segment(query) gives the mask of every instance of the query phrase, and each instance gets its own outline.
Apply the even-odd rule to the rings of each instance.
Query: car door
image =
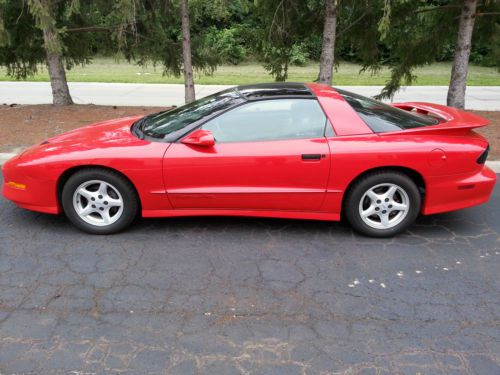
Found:
[[[330,156],[329,147],[324,135],[326,122],[326,118],[316,99],[269,99],[248,102],[230,110],[204,124],[201,128],[212,132],[215,138],[215,144],[210,147],[186,144],[179,142],[172,144],[165,155],[163,164],[165,185],[170,202],[175,209],[204,209],[287,210],[312,211],[319,210],[324,199],[330,170]]]

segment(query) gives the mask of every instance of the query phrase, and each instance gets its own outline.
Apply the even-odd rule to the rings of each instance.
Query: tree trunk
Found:
[[[317,82],[330,85],[332,84],[332,80],[334,61],[334,54],[336,34],[338,0],[326,0],[325,5],[325,17],[322,44],[322,50],[320,60],[320,70],[318,80]]]
[[[465,107],[465,93],[466,89],[468,65],[471,48],[471,42],[474,26],[477,0],[464,0],[459,23],[459,28],[457,40],[448,93],[447,98],[447,105],[462,109]]]
[[[62,57],[61,53],[53,51],[46,47],[45,46],[47,58],[47,66],[51,84],[53,99],[53,104],[59,106],[73,104],[72,98],[69,91]],[[50,31],[44,30],[44,40],[51,40]]]
[[[193,75],[192,60],[191,47],[190,24],[189,15],[188,0],[181,0],[181,12],[182,32],[183,40],[182,44],[183,52],[183,66],[185,86],[185,102],[189,103],[195,100],[195,92]]]
[[[53,105],[69,105],[73,103],[67,83],[62,54],[63,49],[62,42],[56,28],[53,8],[54,2],[47,0],[29,0],[28,5],[31,13],[36,19],[36,26],[42,31],[44,40],[44,47],[46,54],[46,62],[50,79],[53,97]]]

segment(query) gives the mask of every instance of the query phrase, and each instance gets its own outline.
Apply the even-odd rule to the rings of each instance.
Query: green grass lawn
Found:
[[[68,80],[75,82],[110,82],[133,83],[183,83],[182,77],[162,76],[162,68],[152,66],[142,67],[128,63],[124,60],[115,60],[111,58],[95,58],[93,63],[82,67],[75,67],[67,72]],[[274,81],[259,63],[244,63],[236,66],[230,65],[219,66],[212,76],[197,72],[195,79],[197,84],[244,84]],[[384,68],[374,76],[367,72],[360,74],[360,65],[342,62],[334,75],[334,85],[383,85],[389,79],[389,71]],[[413,85],[448,85],[451,68],[451,63],[436,63],[431,65],[417,69],[414,73],[418,76]],[[500,85],[500,74],[496,69],[477,66],[470,66],[469,73],[468,85],[483,85],[487,86]],[[317,63],[312,63],[304,67],[291,67],[289,73],[289,81],[307,82],[316,79],[319,67]],[[47,71],[43,68],[36,76],[28,78],[31,81],[48,81]],[[6,69],[0,67],[0,81],[14,80],[6,75]]]

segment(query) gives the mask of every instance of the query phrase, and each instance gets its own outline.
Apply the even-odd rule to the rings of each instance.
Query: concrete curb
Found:
[[[497,173],[500,173],[500,161],[487,161],[486,164],[487,166]],[[15,153],[0,153],[0,166],[4,164],[7,160],[16,155]]]
[[[486,164],[489,168],[491,168],[494,172],[499,173],[500,173],[500,161],[487,161]]]
[[[0,153],[0,166],[2,165],[9,159],[16,155],[17,154],[11,153]]]
[[[184,86],[179,84],[114,83],[84,82],[69,82],[68,84],[74,101],[78,104],[85,104],[127,106],[157,106],[180,105],[184,104]],[[0,104],[4,103],[11,104],[52,104],[52,94],[50,82],[1,82],[0,99]],[[404,86],[394,95],[393,102],[419,101],[446,104],[448,86]],[[466,109],[471,110],[500,110],[500,86],[468,86],[466,93]],[[372,96],[380,93],[384,86],[337,86],[366,96]],[[195,87],[197,97],[203,97],[233,86],[231,85],[197,85]]]

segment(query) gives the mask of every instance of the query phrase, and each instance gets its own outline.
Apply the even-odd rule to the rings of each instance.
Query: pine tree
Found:
[[[54,105],[69,105],[73,103],[69,90],[67,82],[63,60],[63,46],[59,31],[56,25],[55,12],[56,0],[28,0],[29,9],[35,20],[36,27],[40,29],[43,33],[44,47],[46,55],[46,62],[50,79]]]
[[[465,103],[465,92],[470,51],[474,44],[475,40],[490,40],[484,44],[491,46],[491,55],[498,55],[500,44],[494,40],[498,40],[499,27],[500,2],[495,0],[444,0],[437,2],[412,1],[400,0],[383,0],[383,14],[378,25],[378,32],[381,38],[376,47],[372,45],[377,51],[377,58],[365,63],[365,68],[375,70],[380,69],[380,55],[384,53],[382,49],[386,49],[387,63],[391,70],[391,77],[379,97],[391,97],[400,87],[402,83],[411,84],[416,77],[413,72],[416,67],[434,63],[448,45],[454,49],[454,60],[451,75],[448,96],[448,105],[463,108]],[[500,68],[500,59],[496,60],[495,65]]]

